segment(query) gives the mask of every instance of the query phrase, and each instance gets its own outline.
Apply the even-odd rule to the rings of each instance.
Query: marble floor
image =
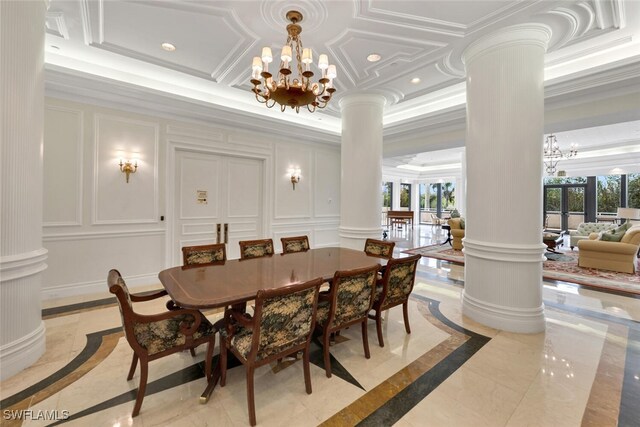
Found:
[[[313,345],[311,373],[313,394],[305,394],[302,361],[288,360],[259,368],[255,375],[257,425],[315,426],[371,425],[426,426],[640,426],[640,299],[590,290],[566,282],[543,282],[547,324],[545,333],[526,335],[503,332],[485,327],[462,316],[460,298],[464,283],[464,267],[423,257],[410,303],[411,334],[405,334],[400,307],[385,312],[384,331],[385,347],[378,347],[374,323],[369,321],[371,359],[364,359],[359,328],[348,328],[331,348],[333,377],[325,377],[319,345]],[[132,352],[122,334],[118,308],[107,292],[102,294],[45,302],[44,316],[47,329],[47,351],[35,365],[0,384],[3,426],[67,425],[90,426],[248,426],[244,368],[240,366],[229,369],[226,387],[216,387],[208,404],[198,403],[206,384],[203,372],[204,347],[198,348],[195,358],[185,351],[150,363],[147,393],[139,416],[131,418],[139,370],[131,381],[126,380]],[[423,226],[407,230],[392,230],[390,238],[396,242],[396,251],[441,241],[446,237],[438,228]],[[137,304],[141,312],[152,313],[164,309],[164,300]],[[13,410],[28,410],[26,420],[11,420]],[[219,319],[220,313],[207,312],[211,320]],[[53,416],[62,420],[42,419]]]

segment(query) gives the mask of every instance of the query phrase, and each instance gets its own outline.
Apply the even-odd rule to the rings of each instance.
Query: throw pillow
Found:
[[[625,233],[624,230],[623,232],[610,234],[611,233],[604,233],[601,238],[602,241],[620,242]]]
[[[464,218],[460,218],[459,224],[461,229],[465,229],[465,222]]]
[[[450,217],[453,218],[459,218],[460,216],[460,214],[457,209],[455,209],[451,212]]]
[[[617,234],[621,233],[624,234],[631,226],[632,225],[628,222],[626,222],[626,223],[610,231],[611,234]]]

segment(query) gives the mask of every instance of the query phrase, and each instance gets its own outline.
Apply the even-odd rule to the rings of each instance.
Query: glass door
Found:
[[[586,189],[586,184],[559,184],[555,185],[544,185],[544,228],[548,230],[560,232],[562,231],[575,230],[580,223],[585,221],[586,201],[585,197]]]

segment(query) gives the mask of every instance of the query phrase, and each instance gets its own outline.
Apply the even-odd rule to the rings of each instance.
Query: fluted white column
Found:
[[[544,111],[544,56],[551,33],[547,26],[536,24],[524,24],[506,28],[484,37],[468,47],[464,53],[467,78],[467,133],[466,148],[467,180],[467,215],[465,241],[465,288],[463,296],[463,313],[476,321],[495,328],[509,331],[531,333],[544,330],[545,324],[542,297],[542,265],[544,246],[541,241],[542,183],[542,150]]]
[[[460,180],[456,184],[456,205],[461,216],[466,218],[467,206],[466,200],[467,196],[467,186],[466,163],[466,153],[461,153],[461,169]]]
[[[356,249],[363,249],[365,238],[381,238],[381,224],[380,224],[382,200],[381,190],[382,174],[382,122],[385,99],[382,95],[368,94],[351,94],[341,99],[340,104],[342,115],[341,174],[341,222],[339,230],[341,246]]]
[[[0,379],[4,380],[35,362],[45,350],[44,324],[41,315],[41,273],[46,267],[46,251],[42,246],[42,200],[43,196],[42,169],[44,90],[44,52],[46,4],[44,0],[34,1],[0,1],[0,178],[0,305]]]

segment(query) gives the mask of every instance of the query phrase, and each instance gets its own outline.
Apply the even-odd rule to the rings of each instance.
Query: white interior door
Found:
[[[176,185],[174,221],[174,265],[182,264],[181,247],[186,246],[227,242],[227,255],[229,259],[239,258],[239,241],[263,238],[263,176],[264,172],[262,160],[186,151],[176,151]]]

